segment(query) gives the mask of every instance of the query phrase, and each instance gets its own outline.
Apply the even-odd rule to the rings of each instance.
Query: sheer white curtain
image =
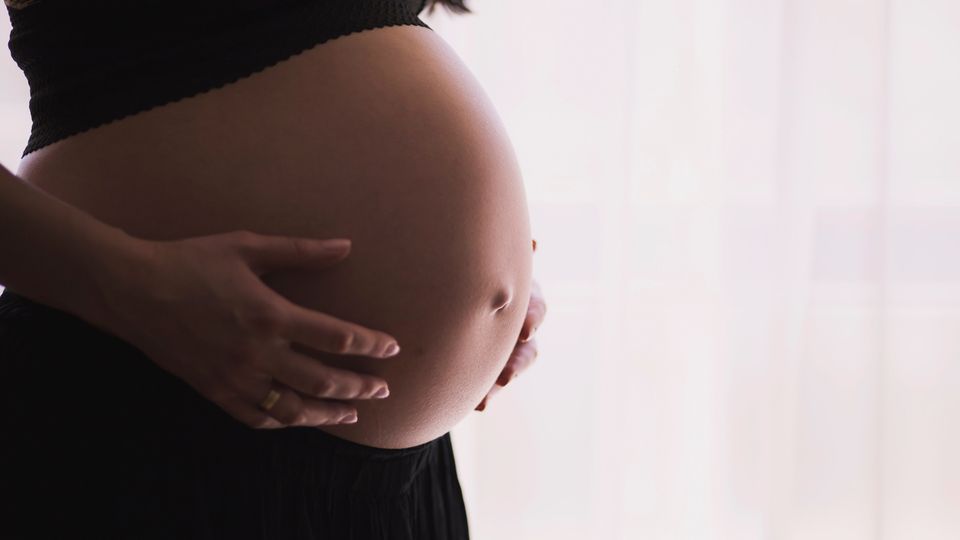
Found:
[[[548,299],[549,318],[539,332],[539,361],[479,413],[456,428],[454,438],[474,532],[479,539],[960,539],[960,97],[960,4],[953,0],[473,0],[476,15],[460,18],[436,14],[425,19],[458,50],[497,104],[521,160],[531,204],[536,274]]]
[[[953,0],[471,0],[476,15],[450,18],[441,11],[424,17],[459,53],[487,90],[506,124],[523,167],[538,247],[534,270],[549,302],[548,320],[538,333],[540,356],[535,366],[454,430],[453,437],[474,537],[481,540],[544,539],[955,539],[960,537],[960,145],[960,5]],[[25,84],[7,55],[1,58],[0,160],[14,168],[28,127]]]

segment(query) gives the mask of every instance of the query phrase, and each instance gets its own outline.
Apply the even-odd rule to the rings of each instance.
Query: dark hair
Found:
[[[464,4],[465,0],[428,0],[429,9],[428,13],[432,14],[435,8],[438,4],[443,5],[448,11],[459,14],[470,13],[474,13]]]

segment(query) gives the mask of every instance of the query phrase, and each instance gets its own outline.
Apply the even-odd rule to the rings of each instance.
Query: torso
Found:
[[[359,423],[318,428],[351,441],[386,448],[405,448],[442,436],[474,409],[495,381],[517,339],[529,299],[532,264],[530,224],[519,167],[502,124],[484,92],[450,47],[435,32],[422,27],[392,26],[339,37],[230,85],[155,108],[59,141],[24,157],[17,174],[57,197],[137,237],[161,240],[242,229],[268,234],[352,238],[351,256],[329,270],[277,272],[264,277],[268,285],[295,302],[396,336],[403,351],[389,360],[313,353],[322,362],[385,377],[392,391],[387,400],[356,400]]]

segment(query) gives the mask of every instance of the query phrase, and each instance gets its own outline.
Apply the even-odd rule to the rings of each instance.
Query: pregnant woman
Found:
[[[532,240],[521,174],[506,133],[486,94],[449,46],[420,19],[422,0],[218,0],[178,3],[149,0],[6,0],[12,25],[9,49],[29,82],[32,129],[15,177],[4,169],[0,186],[0,309],[1,481],[8,496],[0,522],[9,538],[354,538],[468,538],[468,526],[450,442],[450,429],[535,358],[534,332],[546,310],[532,275]],[[432,0],[465,12],[459,0]]]

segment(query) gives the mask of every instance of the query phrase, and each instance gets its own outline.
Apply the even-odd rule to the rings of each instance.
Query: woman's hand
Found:
[[[533,279],[531,290],[531,294],[526,315],[518,341],[498,379],[475,410],[483,411],[491,397],[518,375],[529,368],[537,358],[538,352],[536,342],[533,338],[535,331],[542,323],[546,314],[546,304],[539,284]],[[536,244],[534,240],[533,247],[536,251]]]
[[[324,269],[344,259],[350,248],[349,240],[326,240],[260,235],[245,230],[173,241],[141,241],[138,264],[127,267],[116,280],[117,286],[105,292],[111,315],[103,325],[138,348],[162,368],[175,375],[240,422],[255,428],[335,424],[352,414],[356,419],[356,408],[337,400],[387,397],[387,382],[380,378],[327,366],[315,359],[290,348],[291,341],[319,351],[379,357],[391,356],[400,350],[388,351],[395,338],[289,302],[258,279],[269,271],[290,267]],[[267,413],[257,406],[275,388],[281,396]]]

